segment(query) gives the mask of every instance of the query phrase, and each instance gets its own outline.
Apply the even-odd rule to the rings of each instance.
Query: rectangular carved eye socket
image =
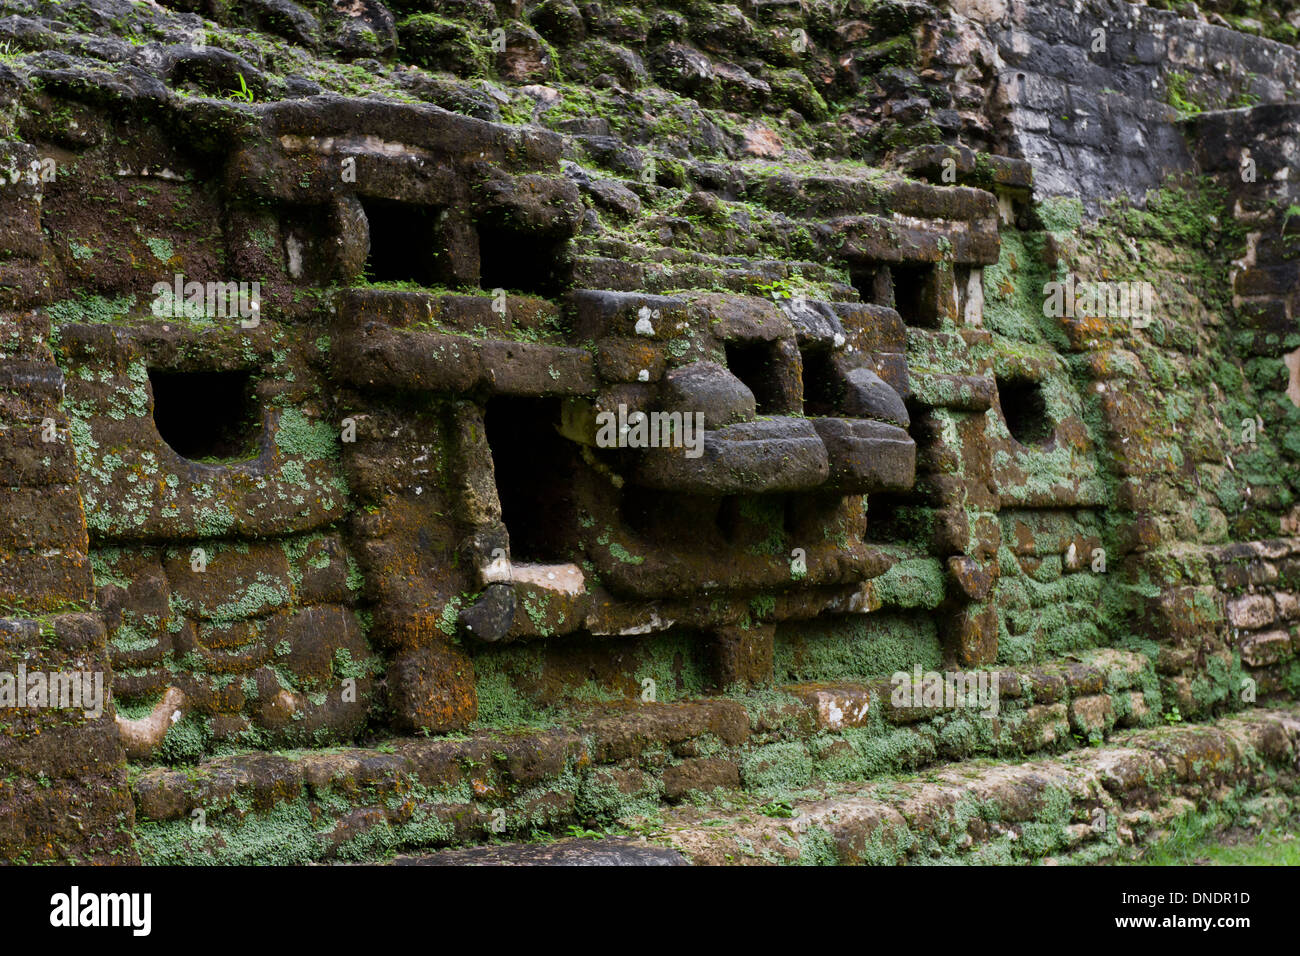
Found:
[[[762,415],[786,411],[782,406],[784,400],[776,351],[771,343],[761,342],[752,343],[728,342],[725,346],[727,369],[753,392],[756,402],[756,413]]]
[[[497,396],[487,403],[484,421],[502,513],[510,544],[510,557],[515,562],[549,563],[568,559],[562,554],[573,513],[572,477],[575,466],[573,445],[556,430],[560,420],[559,405],[556,399]]]
[[[153,404],[154,423],[162,440],[183,458],[205,462],[246,460],[257,456],[262,423],[260,408],[255,398],[251,373],[247,370],[229,371],[183,372],[151,369],[149,375]]]
[[[929,265],[890,266],[893,282],[894,306],[906,325],[928,329],[938,328],[938,292],[934,266]]]
[[[564,257],[564,243],[550,240],[543,236],[481,224],[478,228],[480,263],[480,288],[485,290],[502,289],[544,297],[553,297],[561,293],[566,281]]]
[[[804,414],[810,416],[830,416],[835,414],[841,402],[843,387],[833,363],[829,349],[801,349]]]
[[[1043,445],[1053,437],[1055,427],[1048,413],[1041,385],[1037,382],[1026,378],[1000,378],[996,380],[1000,407],[1012,438],[1023,445]]]
[[[436,285],[436,260],[438,247],[435,241],[436,212],[435,207],[362,197],[361,202],[369,227],[369,251],[366,259],[365,274],[374,282],[408,282],[423,286]]]

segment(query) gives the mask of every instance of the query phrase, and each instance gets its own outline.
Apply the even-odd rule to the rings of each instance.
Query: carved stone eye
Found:
[[[369,228],[369,249],[365,262],[365,274],[375,282],[409,282],[424,286],[434,285],[438,278],[435,272],[436,241],[435,224],[437,210],[430,206],[362,197],[361,202]]]
[[[727,342],[725,348],[728,370],[749,388],[755,398],[757,415],[767,415],[788,411],[785,407],[785,390],[783,386],[783,370],[780,365],[780,358],[772,342]]]
[[[1052,439],[1056,428],[1048,413],[1041,383],[1025,378],[997,378],[997,388],[1000,406],[1009,431],[1013,439],[1023,445],[1044,445]]]
[[[257,456],[262,417],[253,391],[251,375],[247,370],[234,371],[182,372],[154,369],[149,372],[153,401],[154,424],[164,442],[182,457],[194,461],[220,461],[243,460]]]
[[[559,401],[547,398],[499,396],[487,402],[484,420],[502,518],[509,536],[510,558],[513,562],[553,562],[559,559],[569,541],[565,532],[574,522],[571,487],[576,450],[572,443],[560,435],[557,429],[560,420]]]
[[[916,328],[933,329],[938,327],[938,282],[933,265],[890,266],[893,285],[894,307],[907,325]]]

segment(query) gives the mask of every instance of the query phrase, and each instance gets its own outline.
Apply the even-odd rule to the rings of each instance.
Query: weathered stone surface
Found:
[[[676,850],[646,845],[626,838],[606,838],[599,840],[567,840],[548,845],[520,845],[492,848],[453,849],[423,856],[400,856],[392,864],[400,866],[667,866],[687,865],[686,859]]]
[[[474,719],[477,709],[472,661],[455,647],[436,645],[402,652],[391,666],[389,694],[395,720],[402,728],[411,731],[443,732],[464,727]]]
[[[786,690],[798,696],[812,708],[818,725],[829,730],[837,730],[847,727],[863,726],[868,723],[872,709],[872,693],[867,687],[826,686],[812,685],[804,687],[787,687]]]
[[[869,418],[907,428],[910,423],[910,418],[899,394],[870,369],[856,368],[845,373],[846,388],[842,407],[845,414],[856,417]]]
[[[1238,643],[1241,653],[1243,663],[1253,667],[1262,667],[1290,658],[1293,654],[1293,642],[1290,634],[1285,631],[1276,630],[1251,634],[1242,637]]]
[[[490,584],[474,604],[460,612],[460,622],[465,631],[472,637],[485,642],[499,641],[506,635],[513,623],[517,604],[514,588],[507,584]]]
[[[680,411],[687,414],[703,413],[706,428],[717,429],[738,422],[753,420],[755,413],[755,402],[753,392],[723,366],[709,362],[697,362],[671,371],[664,376],[663,395],[663,410],[668,411]]]
[[[638,481],[651,487],[711,495],[805,490],[822,484],[828,477],[827,450],[812,423],[799,419],[775,418],[737,424],[705,431],[702,455],[698,458],[686,458],[683,449],[657,449],[645,452],[638,470]]]
[[[1016,735],[1023,748],[1028,751],[1042,749],[1056,742],[1069,726],[1066,704],[1055,704],[1039,704],[1028,708],[1023,719],[1016,728]]]
[[[1070,721],[1073,728],[1081,734],[1100,734],[1108,728],[1114,719],[1113,704],[1109,696],[1097,694],[1073,700],[1070,705]]]
[[[1295,716],[1265,707],[1294,697],[1300,584],[1300,512],[1294,504],[1300,359],[1294,339],[1300,60],[1286,16],[1248,18],[1102,2],[809,5],[783,1],[695,10],[512,0],[359,0],[329,4],[0,0],[0,523],[0,676],[22,667],[102,673],[110,698],[98,714],[63,706],[14,710],[0,741],[0,856],[32,863],[71,859],[304,863],[607,825],[677,800],[681,839],[699,859],[837,862],[1098,859],[1225,795],[1292,802]],[[999,675],[998,714],[975,716],[953,703],[894,706],[894,674]],[[625,412],[703,414],[702,442],[639,443],[599,422]],[[716,788],[749,818],[710,837],[688,809]],[[205,834],[186,827],[200,807],[216,820]]]
[[[717,682],[720,687],[747,686],[758,686],[771,682],[773,672],[774,626],[755,625],[747,628],[734,627],[719,629],[715,634],[715,650],[717,658]]]
[[[739,786],[740,778],[738,767],[734,762],[710,758],[697,758],[684,761],[666,770],[663,775],[665,799],[676,801],[693,792],[706,792],[720,788],[733,789]]]
[[[811,421],[817,434],[825,444],[829,465],[828,486],[843,492],[897,491],[909,488],[913,481],[915,465],[915,445],[902,429],[886,424],[864,420],[828,418],[816,418]]]
[[[1227,611],[1230,623],[1235,627],[1252,630],[1264,627],[1272,623],[1275,616],[1274,602],[1268,595],[1258,594],[1249,594],[1228,602]]]
[[[953,615],[951,639],[955,648],[957,658],[965,667],[984,667],[992,665],[997,657],[998,635],[996,606],[989,604],[972,604],[962,608]]]

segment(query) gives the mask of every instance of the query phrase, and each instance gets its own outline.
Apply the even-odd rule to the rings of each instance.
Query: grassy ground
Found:
[[[1125,865],[1150,866],[1262,866],[1300,866],[1300,838],[1296,835],[1300,827],[1293,823],[1260,832],[1235,828],[1216,833],[1204,831],[1194,825],[1175,826],[1169,839],[1145,851],[1140,858],[1126,861]]]

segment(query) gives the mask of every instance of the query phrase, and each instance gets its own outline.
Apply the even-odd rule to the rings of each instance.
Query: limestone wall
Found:
[[[1297,331],[1295,47],[1127,3],[878,2],[605,4],[484,2],[140,4],[0,2],[0,211],[0,647],[6,667],[100,671],[112,695],[97,718],[43,707],[0,718],[0,855],[14,859],[302,862],[619,820],[720,787],[768,799],[981,757],[1049,756],[1152,729],[1292,701],[1298,688]],[[943,671],[998,679],[997,712],[894,700],[895,675]],[[1052,282],[1149,288],[1149,313],[1045,308]],[[667,448],[636,439],[636,413],[678,414]],[[1215,786],[1263,787],[1245,756]],[[1075,845],[1061,823],[1040,852]],[[1144,830],[1099,836],[1098,855]]]

